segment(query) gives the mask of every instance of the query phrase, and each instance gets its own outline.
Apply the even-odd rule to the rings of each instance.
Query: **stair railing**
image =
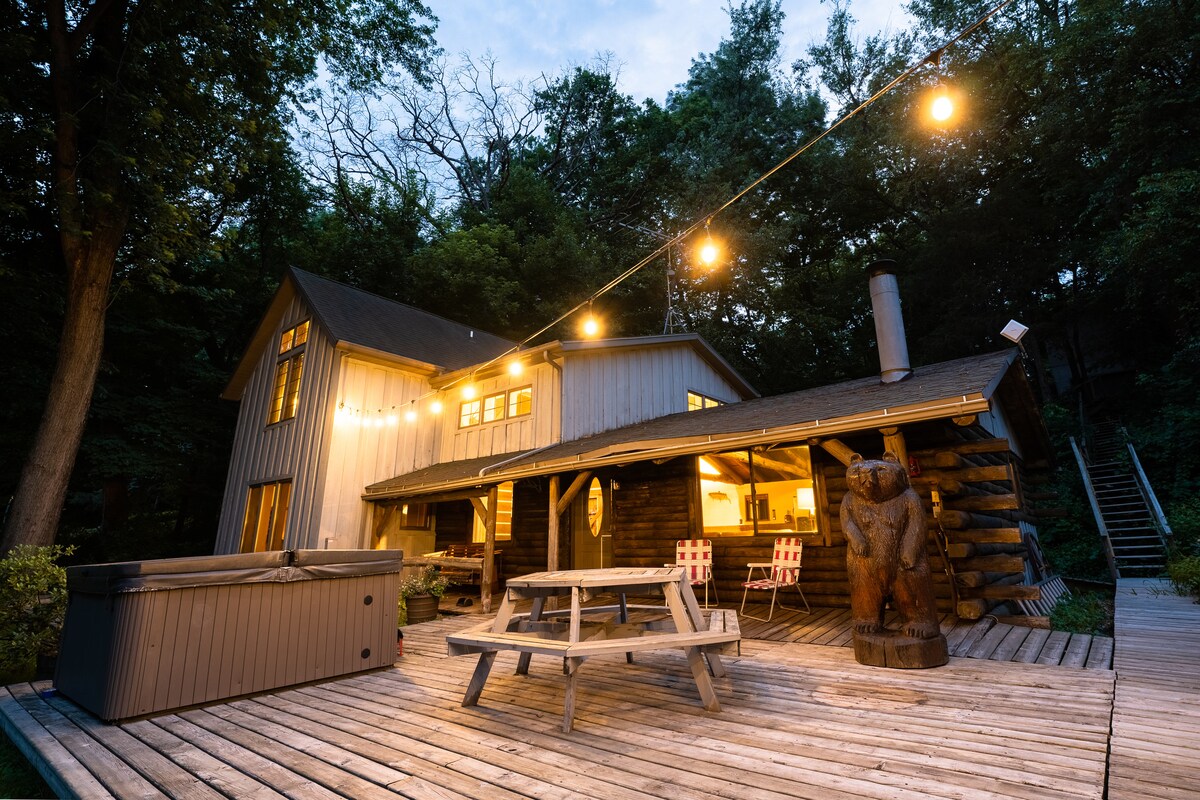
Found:
[[[1135,478],[1140,490],[1150,509],[1160,538],[1165,549],[1168,539],[1173,534],[1166,517],[1146,476],[1132,443],[1127,440],[1127,446],[1133,468]]]
[[[1103,544],[1106,559],[1113,579],[1117,580],[1120,576],[1110,538],[1088,470],[1088,466],[1079,445],[1074,437],[1069,437],[1071,446],[1077,462],[1086,492]]]

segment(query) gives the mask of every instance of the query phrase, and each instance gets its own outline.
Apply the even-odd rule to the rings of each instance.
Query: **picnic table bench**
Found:
[[[623,653],[631,664],[634,652],[653,649],[683,649],[705,708],[712,712],[721,708],[708,673],[720,678],[726,674],[719,655],[736,652],[741,637],[735,611],[715,609],[703,613],[681,567],[661,568],[623,568],[536,573],[509,580],[496,619],[446,636],[449,655],[479,654],[479,660],[461,705],[476,706],[498,651],[519,651],[517,673],[526,675],[532,654],[562,657],[566,676],[563,729],[567,733],[572,729],[577,681],[582,663],[590,656]],[[665,618],[631,623],[629,611],[648,609],[668,612]],[[665,606],[629,605],[625,600],[627,595],[664,597]],[[549,597],[570,596],[570,609],[547,610],[544,603]],[[592,596],[614,594],[618,601],[613,605],[583,606]],[[531,612],[515,613],[517,601],[532,599]],[[604,620],[585,619],[603,614],[609,615]]]

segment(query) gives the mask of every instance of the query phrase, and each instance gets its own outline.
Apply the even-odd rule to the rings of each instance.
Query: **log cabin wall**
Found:
[[[920,474],[910,479],[922,501],[930,531],[929,554],[939,608],[965,619],[978,619],[1005,600],[1031,597],[1035,589],[1024,585],[1026,553],[1019,524],[1026,519],[1015,478],[1017,461],[1006,439],[992,438],[979,427],[947,425],[937,428],[908,432],[909,454],[920,464]],[[844,582],[845,541],[838,519],[842,499],[846,492],[845,467],[829,458],[823,464],[831,533],[831,550],[839,551]],[[958,604],[953,605],[949,577],[934,532],[939,521],[946,535],[947,549],[958,588]],[[941,500],[941,514],[934,518],[933,493],[936,489]],[[864,457],[873,458],[881,455],[863,446]],[[810,596],[810,602],[826,605]],[[846,597],[841,604],[848,604],[848,584]]]
[[[511,541],[496,541],[496,548],[503,551],[502,567],[504,580],[522,575],[546,570],[549,520],[549,492],[548,479],[544,477],[518,481],[514,483]],[[570,514],[564,514],[561,522],[560,541],[570,541]],[[569,563],[562,560],[560,555],[560,564]]]

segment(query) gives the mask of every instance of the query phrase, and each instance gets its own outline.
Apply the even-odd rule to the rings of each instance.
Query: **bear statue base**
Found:
[[[945,665],[949,659],[947,640],[943,634],[927,639],[921,639],[909,636],[898,630],[885,630],[875,633],[853,633],[853,645],[856,661],[864,665],[903,669],[920,669]]]

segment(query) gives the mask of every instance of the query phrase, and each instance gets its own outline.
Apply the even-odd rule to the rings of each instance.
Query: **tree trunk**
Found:
[[[125,226],[121,223],[95,230],[83,252],[83,263],[67,265],[69,274],[66,310],[56,365],[43,415],[13,500],[0,549],[4,554],[18,544],[49,545],[54,542],[69,480],[85,426],[101,358],[106,312],[114,261]]]

